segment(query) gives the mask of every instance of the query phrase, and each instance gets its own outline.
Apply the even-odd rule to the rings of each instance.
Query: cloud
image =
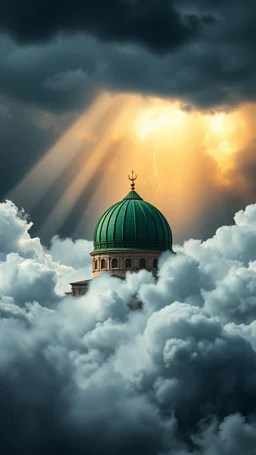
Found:
[[[57,0],[53,2],[46,1],[43,8],[31,2],[18,9],[19,21],[15,20],[18,6],[17,1],[12,1],[11,8],[7,10],[5,3],[0,10],[0,29],[8,34],[21,43],[28,43],[43,42],[55,37],[58,33],[71,34],[81,32],[89,34],[103,40],[139,44],[149,48],[157,53],[172,50],[197,37],[202,31],[202,26],[213,22],[213,17],[207,14],[201,16],[177,9],[175,2],[167,2],[163,0],[147,0],[129,1],[111,0],[107,5],[101,0],[82,2],[75,0],[71,9],[69,3],[61,3]]]
[[[19,20],[12,13],[0,10],[0,19],[2,58],[0,68],[0,91],[16,101],[20,100],[53,111],[68,111],[81,108],[89,103],[101,89],[128,92],[178,99],[189,109],[197,108],[201,110],[228,109],[243,102],[255,100],[255,68],[253,55],[255,42],[253,14],[239,2],[203,2],[199,0],[176,2],[150,0],[133,2],[114,0],[105,9],[103,1],[80,3],[70,6],[55,1],[45,5],[43,13],[37,4],[31,3],[18,11],[13,0],[13,9]],[[104,6],[104,14],[99,13]]]
[[[0,204],[0,236],[1,240],[0,249],[0,258],[2,261],[0,264],[1,275],[0,280],[0,295],[2,295],[13,298],[18,305],[22,305],[26,302],[40,301],[41,304],[48,306],[59,299],[59,295],[68,290],[68,282],[91,277],[91,272],[89,251],[92,243],[81,240],[73,243],[70,239],[60,239],[56,237],[51,240],[50,252],[42,246],[39,238],[31,238],[29,231],[32,226],[32,222],[29,222],[28,217],[23,210],[19,210],[10,200]],[[62,259],[62,265],[58,260]],[[84,259],[82,262],[82,255]]]
[[[197,455],[204,453],[208,455],[238,455],[242,453],[254,454],[256,439],[256,434],[254,426],[246,421],[240,414],[235,414],[224,419],[224,421],[220,425],[213,423],[200,438],[195,439],[201,450],[196,451]]]
[[[63,298],[57,288],[60,279],[68,281],[73,273],[85,273],[91,243],[84,240],[74,242],[70,239],[53,238],[49,251],[42,247],[40,240],[29,236],[30,223],[12,202],[8,201],[0,206],[0,232],[5,233],[5,240],[1,246],[0,299],[0,393],[1,401],[0,420],[5,429],[0,441],[2,453],[40,453],[59,454],[66,450],[78,455],[87,452],[98,454],[104,451],[115,454],[126,453],[181,455],[230,455],[254,452],[256,438],[254,413],[256,402],[256,345],[254,283],[255,275],[253,249],[250,263],[247,248],[255,241],[249,234],[256,231],[256,205],[250,206],[235,215],[236,224],[229,228],[229,242],[222,243],[221,231],[228,228],[222,227],[213,238],[201,243],[192,239],[176,249],[177,255],[165,253],[160,260],[159,278],[156,284],[150,272],[128,273],[126,282],[109,276],[102,276],[94,279],[87,294],[80,298]],[[130,312],[127,305],[136,294],[144,303],[142,311]],[[241,235],[244,239],[248,234],[244,257],[241,250],[232,249],[232,244]]]
[[[54,261],[58,261],[62,264],[68,265],[76,268],[80,268],[84,267],[85,263],[90,263],[90,259],[89,255],[93,248],[93,244],[91,241],[83,240],[76,240],[75,242],[68,238],[62,239],[58,236],[54,236],[51,241],[51,245],[49,251]]]

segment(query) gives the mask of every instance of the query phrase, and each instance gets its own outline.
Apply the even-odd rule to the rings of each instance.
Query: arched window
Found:
[[[132,259],[130,258],[126,258],[125,263],[125,268],[127,269],[131,269],[132,267]]]
[[[96,258],[94,266],[96,271],[98,268],[98,261]]]
[[[146,267],[146,259],[145,258],[141,258],[139,261],[139,268],[141,269],[145,269]]]
[[[101,259],[101,270],[107,269],[106,268],[106,263],[105,259]]]
[[[117,269],[118,267],[118,259],[117,258],[113,258],[111,263],[112,265],[112,269]]]
[[[153,258],[153,269],[157,269],[158,265],[158,261],[156,257],[154,260]]]

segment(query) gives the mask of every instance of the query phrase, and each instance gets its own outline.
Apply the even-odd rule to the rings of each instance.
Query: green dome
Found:
[[[132,190],[128,194],[123,200],[110,207],[102,216],[97,224],[94,233],[94,251],[103,250],[123,249],[136,250],[150,250],[159,251],[172,250],[172,235],[170,227],[167,221],[160,211],[155,207],[141,198],[136,191]]]

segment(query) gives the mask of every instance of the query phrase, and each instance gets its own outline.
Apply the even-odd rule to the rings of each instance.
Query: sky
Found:
[[[156,205],[165,215],[172,227],[174,239],[177,243],[193,237],[203,239],[213,235],[218,226],[232,223],[234,213],[255,201],[255,71],[255,4],[250,0],[239,1],[223,0],[126,0],[57,2],[27,2],[21,7],[17,0],[0,2],[0,46],[1,50],[0,73],[0,201],[10,200],[29,214],[34,224],[31,232],[39,236],[46,245],[54,235],[91,240],[95,223],[107,207],[124,197],[129,189],[128,174],[133,168],[138,175],[136,189],[144,199]]]
[[[254,1],[212,0],[119,0],[19,2],[3,0],[0,4],[0,196],[0,422],[1,426],[0,453],[14,455],[106,454],[121,455],[256,455],[256,278],[255,129],[256,13]],[[165,251],[159,260],[157,281],[147,270],[127,274],[125,281],[103,274],[91,280],[87,295],[75,298],[65,296],[70,282],[91,278],[92,233],[95,223],[107,207],[123,197],[129,190],[128,174],[133,170],[137,173],[136,189],[143,198],[154,204],[164,213],[173,230],[175,255]],[[143,303],[141,311],[129,311],[129,305],[135,298]]]

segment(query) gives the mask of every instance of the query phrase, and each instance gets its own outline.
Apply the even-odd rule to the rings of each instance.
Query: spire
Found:
[[[134,191],[135,189],[135,185],[134,181],[137,179],[137,175],[133,173],[135,172],[132,170],[132,176],[129,175],[128,177],[131,182],[132,182],[131,185],[131,190]]]

